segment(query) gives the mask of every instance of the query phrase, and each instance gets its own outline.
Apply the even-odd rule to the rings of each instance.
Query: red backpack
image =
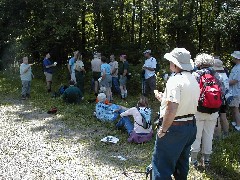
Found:
[[[200,84],[199,82],[200,88],[200,95],[198,105],[198,111],[204,113],[212,114],[213,113],[218,112],[222,104],[222,100],[221,89],[217,82],[216,78],[213,75],[209,74],[202,74],[200,78]]]

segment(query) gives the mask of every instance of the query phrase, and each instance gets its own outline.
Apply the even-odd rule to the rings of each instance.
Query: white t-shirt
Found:
[[[150,59],[145,60],[144,67],[154,68],[155,70],[157,62],[155,58],[153,57],[148,58]],[[155,75],[155,71],[151,71],[146,69],[145,72],[145,79],[149,79],[151,77]]]
[[[101,72],[101,65],[102,63],[100,58],[94,58],[91,62],[91,67],[93,72]]]
[[[74,65],[74,69],[78,71],[82,71],[81,70],[84,66],[84,64],[82,60],[77,60],[75,64]]]
[[[111,77],[118,77],[118,62],[116,61],[111,62],[109,63],[111,67],[111,74],[115,68],[116,69],[115,73],[111,75],[113,76]]]
[[[178,116],[182,116],[190,114],[195,114],[197,111],[198,101],[200,94],[200,90],[199,85],[197,81],[193,75],[189,72],[181,72],[171,76],[167,82],[165,91],[163,95],[160,110],[160,117],[164,117],[166,111],[167,103],[167,102],[171,102],[178,103],[178,109],[176,114],[176,118]],[[183,121],[192,120],[191,116],[190,118],[187,118],[179,119],[176,121]]]

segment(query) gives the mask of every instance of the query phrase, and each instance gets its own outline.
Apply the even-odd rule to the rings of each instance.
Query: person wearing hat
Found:
[[[198,154],[201,150],[202,154],[203,166],[207,167],[210,163],[210,156],[212,152],[212,143],[214,131],[219,115],[219,109],[217,108],[206,108],[202,106],[202,102],[201,104],[199,100],[198,106],[198,110],[195,114],[196,121],[197,131],[196,139],[192,145],[191,150],[191,162],[190,162],[194,167],[198,167]],[[193,73],[200,86],[201,78],[205,78],[203,76],[207,77],[211,77],[211,79],[214,79],[214,85],[220,89],[221,91],[219,92],[221,97],[225,96],[224,95],[224,86],[223,86],[221,77],[216,72],[213,68],[214,62],[214,57],[208,54],[204,53],[197,55],[195,59],[195,64],[199,70]],[[206,92],[202,87],[201,91],[201,99],[204,99],[204,102],[206,102],[210,103],[206,98],[205,100],[203,95],[202,94]],[[216,99],[219,101],[213,103],[218,103],[218,102],[222,103],[222,99]],[[208,86],[210,85],[205,85]]]
[[[56,66],[57,63],[56,62],[54,63],[51,62],[50,59],[51,56],[49,52],[47,52],[45,57],[43,61],[44,74],[46,78],[47,89],[47,93],[48,91],[50,94],[51,90],[52,82],[52,77],[53,71],[52,67]]]
[[[226,115],[227,105],[232,98],[233,98],[232,95],[231,91],[229,89],[229,79],[227,75],[226,71],[223,66],[223,62],[218,58],[220,57],[216,57],[214,60],[214,64],[213,68],[218,74],[221,78],[224,86],[225,92],[224,94],[225,96],[223,103],[219,111],[219,120],[221,120],[217,122],[217,125],[215,129],[215,137],[219,139],[221,136],[221,129],[222,127],[223,131],[222,137],[224,138],[228,136],[229,130],[229,123],[227,119],[227,113]]]
[[[166,83],[166,87],[164,93],[155,92],[156,98],[161,101],[160,114],[160,119],[162,119],[162,124],[157,133],[153,156],[152,162],[153,172],[153,180],[161,180],[172,179],[170,175],[174,175],[175,179],[187,180],[189,168],[189,160],[190,148],[196,137],[196,133],[197,131],[194,116],[197,110],[198,101],[200,93],[200,89],[198,83],[195,78],[191,73],[194,67],[191,58],[190,52],[183,48],[175,48],[170,53],[166,53],[164,57],[166,59],[170,62],[170,69],[173,73],[173,74]]]
[[[145,62],[143,66],[144,74],[144,89],[143,91],[145,96],[148,96],[149,94],[153,95],[156,88],[156,76],[155,71],[157,63],[156,59],[151,55],[151,50],[147,50],[143,52],[146,59]]]
[[[240,51],[235,51],[230,55],[233,57],[233,61],[235,64],[235,65],[231,71],[229,78],[229,81],[230,89],[232,92],[234,98],[232,102],[231,102],[229,106],[231,107],[234,120],[234,122],[232,122],[232,124],[238,132],[239,130],[240,132],[240,115],[239,111],[240,97]]]

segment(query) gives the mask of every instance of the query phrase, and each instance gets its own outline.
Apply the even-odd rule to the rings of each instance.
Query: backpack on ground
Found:
[[[204,113],[212,114],[213,113],[218,112],[222,104],[222,100],[221,89],[217,82],[217,80],[213,75],[204,73],[206,74],[201,75],[200,78],[200,84],[199,82],[200,90],[200,95],[198,105],[198,111]]]
[[[138,125],[143,127],[144,129],[148,129],[150,128],[152,124],[151,123],[151,109],[149,108],[139,108],[138,106],[138,110],[142,117],[142,123],[144,124],[140,125],[138,123]]]

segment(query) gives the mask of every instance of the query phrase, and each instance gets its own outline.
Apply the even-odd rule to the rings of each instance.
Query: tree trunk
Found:
[[[139,38],[138,43],[139,49],[140,49],[142,45],[142,41],[143,27],[143,15],[142,2],[143,1],[139,0],[139,5],[140,9],[139,16]]]
[[[82,39],[81,48],[82,52],[85,52],[86,48],[86,23],[85,19],[86,11],[86,6],[85,2],[83,2],[82,7],[81,19],[82,25]]]
[[[134,43],[134,39],[136,39],[134,37],[135,31],[134,27],[135,23],[135,16],[136,12],[135,14],[136,10],[136,2],[137,1],[133,0],[132,12],[132,16],[131,29],[131,33],[130,42],[133,43]]]

